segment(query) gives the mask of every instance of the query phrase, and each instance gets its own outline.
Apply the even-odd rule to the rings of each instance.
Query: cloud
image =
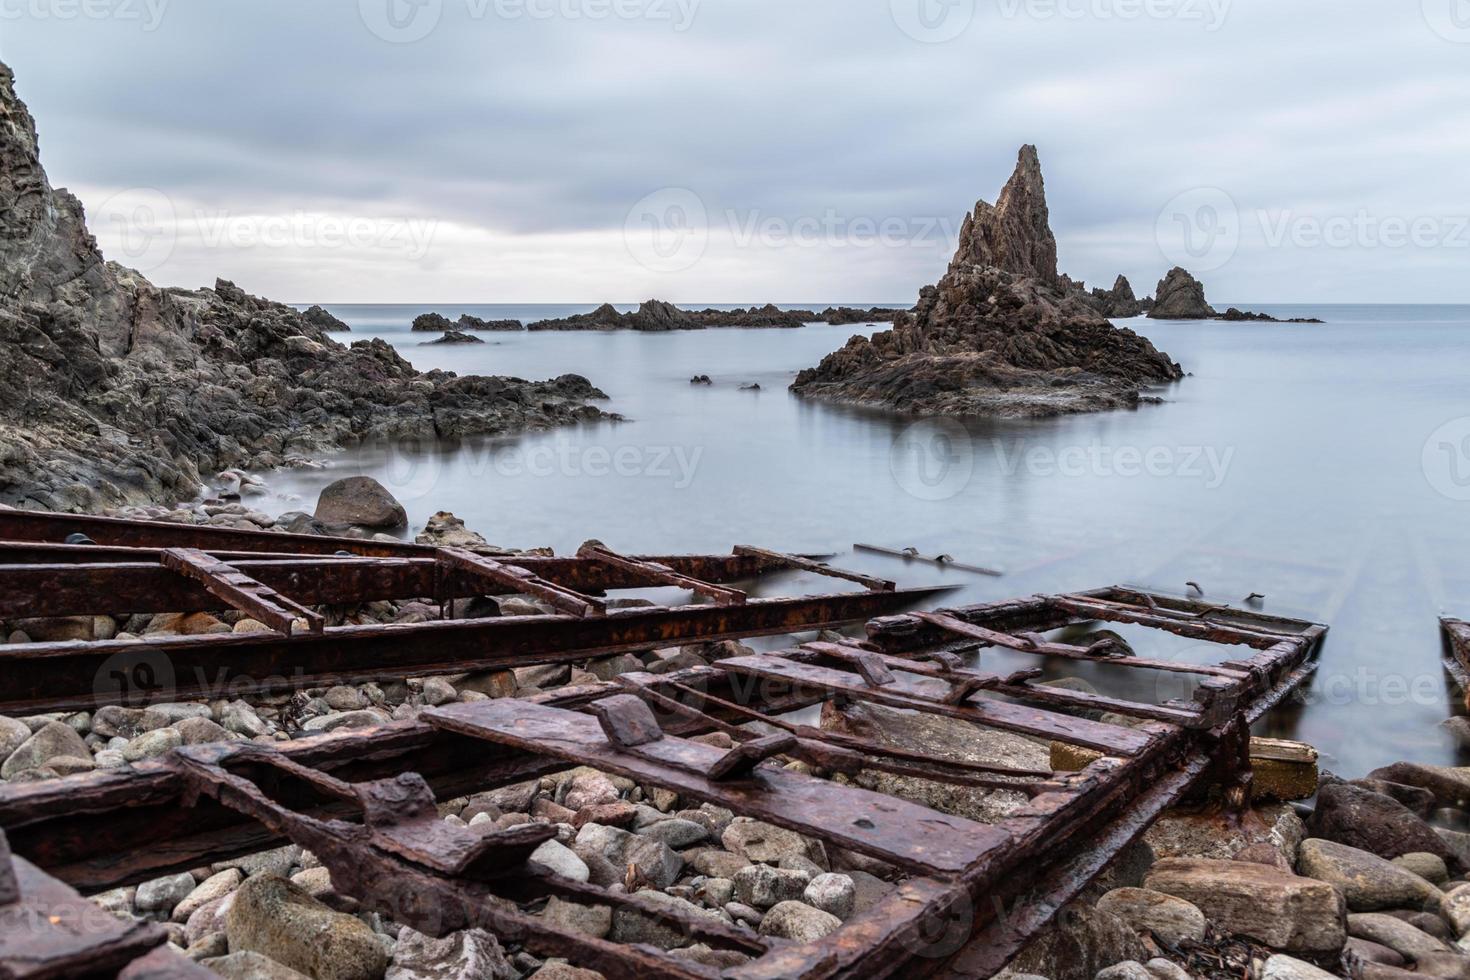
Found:
[[[925,226],[957,222],[978,198],[994,199],[1023,141],[1040,145],[1064,270],[1095,283],[1123,272],[1149,291],[1173,258],[1154,233],[1162,208],[1191,188],[1222,188],[1238,210],[1239,242],[1230,261],[1206,276],[1212,297],[1242,301],[1465,301],[1464,251],[1447,230],[1431,243],[1391,249],[1358,232],[1345,248],[1267,240],[1261,216],[1290,212],[1292,229],[1346,220],[1451,222],[1467,212],[1460,177],[1470,131],[1464,60],[1470,50],[1416,4],[1360,0],[892,0],[352,0],[187,4],[158,0],[0,0],[0,50],[37,118],[52,182],[73,186],[91,209],[146,188],[172,203],[177,245],[152,276],[165,284],[198,285],[220,275],[280,298],[376,301],[626,301],[656,295],[691,301],[906,301],[943,270],[947,257]],[[697,262],[673,272],[647,268],[624,238],[631,209],[661,188],[690,189],[705,209],[709,243]],[[360,238],[331,248],[290,235],[274,244],[201,232],[199,214],[276,228],[314,215],[323,229],[365,222],[436,227],[431,247],[413,253]],[[909,236],[866,233],[885,224],[909,227]]]

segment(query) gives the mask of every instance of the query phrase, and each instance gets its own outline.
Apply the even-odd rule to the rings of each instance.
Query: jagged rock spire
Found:
[[[997,268],[1013,274],[1031,277],[1049,286],[1059,287],[1056,240],[1049,226],[1049,212],[1046,201],[1044,183],[1036,147],[1028,144],[1020,149],[1016,169],[993,205],[980,201],[964,224],[953,266],[974,265]]]

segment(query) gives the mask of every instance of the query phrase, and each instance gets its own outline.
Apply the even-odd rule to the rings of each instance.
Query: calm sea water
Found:
[[[277,510],[310,507],[324,482],[355,472],[372,474],[395,490],[418,527],[433,511],[451,510],[496,543],[570,550],[591,536],[628,552],[723,551],[738,543],[836,555],[836,563],[896,578],[906,585],[945,583],[959,588],[946,604],[1125,583],[1180,594],[1195,580],[1212,600],[1235,602],[1262,592],[1266,611],[1330,623],[1321,671],[1302,703],[1276,712],[1261,729],[1318,745],[1328,768],[1352,776],[1402,758],[1445,764],[1468,762],[1440,724],[1461,707],[1440,667],[1439,614],[1470,615],[1470,307],[1238,305],[1284,316],[1315,315],[1330,321],[1318,326],[1128,321],[1184,365],[1191,377],[1160,392],[1166,402],[1132,411],[1031,422],[923,422],[797,400],[785,390],[795,374],[867,327],[817,325],[801,330],[718,330],[652,335],[631,332],[485,334],[486,345],[426,348],[407,325],[425,306],[332,306],[355,332],[341,339],[382,336],[418,367],[541,379],[572,371],[589,377],[628,420],[430,452],[353,452],[320,472],[270,474]],[[1239,652],[1124,629],[1141,655],[1203,661]],[[997,579],[854,552],[859,541],[1004,569]],[[443,314],[535,319],[591,310],[591,306],[439,306]],[[1113,672],[1093,678],[1104,692],[1160,700],[1188,693],[1182,690],[1118,688]],[[985,651],[983,664],[1008,665],[1007,655]],[[688,383],[695,373],[712,377],[709,388]]]

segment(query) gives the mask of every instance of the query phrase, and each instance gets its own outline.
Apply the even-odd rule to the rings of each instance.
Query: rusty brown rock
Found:
[[[1145,880],[1145,887],[1187,900],[1201,909],[1208,919],[1224,931],[1256,939],[1274,948],[1289,952],[1330,953],[1340,950],[1346,939],[1344,898],[1332,885],[1247,862],[1181,858],[1160,859]]]

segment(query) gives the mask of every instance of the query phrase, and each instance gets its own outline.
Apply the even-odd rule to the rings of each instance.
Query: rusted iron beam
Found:
[[[669,566],[620,555],[602,547],[585,545],[578,553],[579,558],[590,559],[625,572],[642,575],[655,584],[685,589],[712,599],[715,603],[726,606],[741,605],[747,601],[747,594],[740,590],[719,585],[678,572]]]
[[[546,616],[328,628],[322,634],[305,634],[289,639],[269,634],[150,637],[128,641],[44,643],[0,646],[0,675],[7,680],[0,695],[0,714],[87,709],[106,703],[142,704],[294,690],[336,684],[399,680],[417,676],[570,662],[649,647],[818,630],[855,622],[933,597],[935,589],[919,589],[887,593],[862,592],[810,597],[753,600],[744,605],[625,609],[594,618]]]
[[[772,564],[810,572],[820,575],[856,582],[873,591],[893,591],[898,587],[894,581],[836,568],[826,564],[794,555],[789,555],[752,546],[737,546],[734,550],[736,554],[748,555],[760,558]]]
[[[604,602],[560,586],[541,578],[528,569],[508,564],[458,548],[441,548],[435,557],[442,570],[458,572],[473,579],[481,579],[496,586],[532,596],[567,614],[583,617],[605,615],[607,610]]]
[[[322,616],[253,579],[238,569],[197,549],[174,548],[163,550],[161,564],[168,569],[203,585],[208,592],[259,622],[284,635],[291,636],[298,621],[304,621],[309,632],[321,634],[325,621]]]
[[[160,567],[161,550],[126,550],[127,561],[88,562],[60,560],[31,564],[0,564],[0,618],[28,618],[96,614],[186,612],[226,608],[223,603],[198,584],[180,579]],[[258,558],[240,553],[211,553],[258,581],[307,605],[354,605],[376,600],[511,594],[512,588],[456,571],[443,574],[435,559],[317,558],[298,556]],[[505,566],[523,569],[561,588],[589,595],[616,590],[649,588],[660,584],[644,574],[576,558],[519,555],[494,559]],[[770,570],[762,560],[751,556],[693,555],[638,558],[711,583],[750,580]],[[58,560],[78,550],[61,546],[62,550],[48,555]]]
[[[1250,629],[1220,620],[1186,619],[1152,610],[1109,600],[1071,596],[1058,596],[1053,601],[1059,609],[1090,619],[1130,623],[1153,627],[1193,639],[1224,644],[1242,644],[1258,649],[1268,648],[1281,640],[1283,634],[1269,631],[1264,628]]]

